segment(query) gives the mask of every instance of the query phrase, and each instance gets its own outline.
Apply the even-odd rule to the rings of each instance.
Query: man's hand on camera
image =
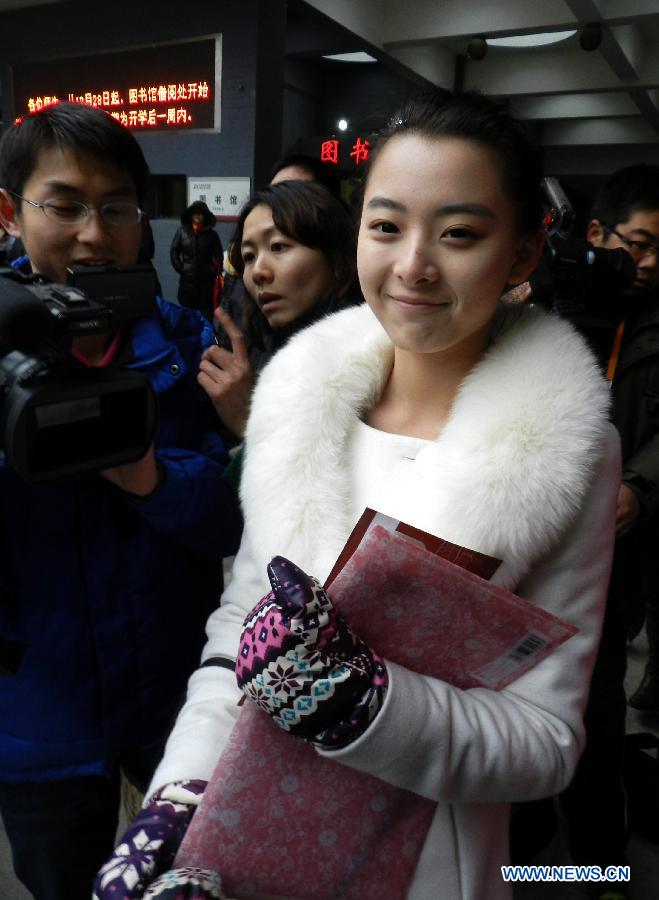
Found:
[[[616,536],[620,537],[627,533],[637,523],[640,513],[640,504],[636,495],[632,489],[623,483],[620,487],[618,497],[616,516]]]
[[[125,492],[138,497],[144,497],[152,493],[159,485],[162,478],[161,471],[158,466],[153,445],[152,444],[145,456],[134,462],[103,470],[100,474]]]

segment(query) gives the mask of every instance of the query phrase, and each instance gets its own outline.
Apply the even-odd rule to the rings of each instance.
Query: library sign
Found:
[[[188,206],[197,200],[205,203],[219,221],[238,221],[240,211],[243,205],[249,200],[251,191],[251,179],[247,177],[214,177],[188,178],[187,185],[187,200]]]
[[[17,121],[46,107],[64,101],[83,104],[102,109],[130,129],[157,131],[188,129],[219,129],[219,81],[221,40],[219,36],[211,39],[152,46],[141,49],[25,64],[14,66],[14,98]]]

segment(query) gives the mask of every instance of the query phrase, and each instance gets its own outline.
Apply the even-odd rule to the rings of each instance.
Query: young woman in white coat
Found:
[[[436,811],[406,895],[411,900],[503,900],[512,896],[499,868],[507,862],[510,803],[553,795],[568,785],[583,745],[582,715],[598,639],[609,571],[619,470],[618,442],[607,422],[607,390],[582,339],[566,322],[533,308],[500,305],[506,287],[524,281],[536,265],[542,246],[539,153],[520,124],[483,97],[432,96],[412,103],[395,116],[373,152],[365,185],[358,241],[358,273],[367,305],[340,311],[293,338],[266,368],[255,393],[246,434],[246,461],[241,488],[246,527],[231,582],[209,624],[204,659],[216,664],[203,666],[191,677],[188,694],[138,822],[127,834],[121,852],[139,874],[122,896],[138,898],[153,875],[167,867],[229,736],[237,711],[236,661],[245,617],[281,574],[281,559],[268,580],[267,563],[280,553],[322,583],[364,508],[369,506],[453,542],[503,560],[492,580],[579,627],[579,633],[504,690],[462,689],[393,664],[355,640],[359,689],[345,695],[316,733],[297,729],[322,755],[437,802]],[[134,835],[166,834],[171,835],[146,854]],[[104,868],[105,885],[118,884],[117,877],[116,858]],[[98,882],[97,897],[113,895]],[[301,573],[297,579],[306,591],[310,584]]]

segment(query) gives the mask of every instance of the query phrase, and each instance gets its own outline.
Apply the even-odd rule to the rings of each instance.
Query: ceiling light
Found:
[[[362,51],[345,53],[340,54],[326,55],[322,56],[325,59],[342,62],[347,62],[364,63],[377,62],[377,60],[369,54]]]
[[[488,45],[497,47],[520,48],[527,48],[547,45],[565,40],[577,33],[575,29],[567,31],[560,31],[521,35],[497,38],[487,38]]]

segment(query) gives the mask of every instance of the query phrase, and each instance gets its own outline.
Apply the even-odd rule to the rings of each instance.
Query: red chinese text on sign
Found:
[[[339,140],[329,140],[322,143],[321,148],[321,157],[320,155],[321,162],[327,162],[335,164],[338,164]]]
[[[358,137],[352,151],[349,155],[354,159],[356,166],[367,160],[370,152],[370,142],[367,140],[363,141]]]

